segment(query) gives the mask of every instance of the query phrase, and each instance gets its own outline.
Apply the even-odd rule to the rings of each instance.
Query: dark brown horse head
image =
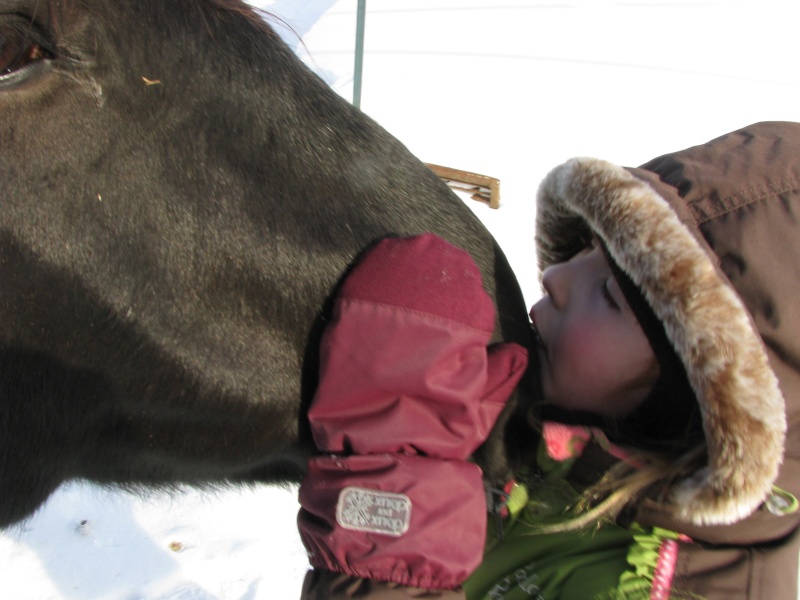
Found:
[[[64,480],[78,477],[106,483],[147,484],[264,481],[298,477],[310,447],[304,431],[303,408],[315,386],[317,341],[331,292],[357,255],[383,236],[432,231],[467,249],[478,263],[499,310],[496,339],[527,340],[526,312],[515,279],[494,240],[447,187],[388,133],[329,89],[296,58],[251,7],[233,0],[0,0],[0,505],[0,526],[27,516]]]

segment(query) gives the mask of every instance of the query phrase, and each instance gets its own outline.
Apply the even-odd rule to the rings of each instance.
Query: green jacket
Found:
[[[670,592],[677,556],[678,543],[690,541],[677,533],[655,527],[643,527],[634,523],[627,526],[608,521],[591,529],[554,533],[538,533],[539,526],[565,522],[567,512],[580,500],[579,491],[570,482],[570,473],[588,445],[622,456],[623,452],[610,445],[601,432],[587,428],[547,424],[537,457],[540,475],[539,481],[528,486],[515,485],[508,494],[507,516],[501,528],[489,523],[487,549],[483,563],[464,585],[468,600],[548,600],[606,600],[651,599],[654,588]]]

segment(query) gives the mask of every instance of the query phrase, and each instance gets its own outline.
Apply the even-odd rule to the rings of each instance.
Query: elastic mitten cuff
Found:
[[[481,562],[485,543],[486,503],[480,468],[471,463],[397,454],[378,454],[361,456],[313,458],[309,463],[309,469],[301,487],[299,498],[302,508],[298,516],[299,531],[313,566],[350,575],[428,589],[450,589],[461,585]]]

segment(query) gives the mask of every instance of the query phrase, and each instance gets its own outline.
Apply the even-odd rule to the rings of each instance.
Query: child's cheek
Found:
[[[615,350],[603,342],[603,337],[597,329],[588,325],[582,325],[578,323],[568,331],[562,340],[564,344],[561,350],[566,363],[576,376],[580,373],[585,377],[595,377],[607,371],[607,362]]]

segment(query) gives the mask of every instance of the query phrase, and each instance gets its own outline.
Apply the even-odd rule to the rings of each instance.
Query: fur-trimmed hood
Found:
[[[699,525],[719,525],[739,521],[750,515],[770,497],[777,480],[797,496],[797,464],[782,468],[786,445],[787,415],[800,407],[800,172],[800,123],[761,123],[727,135],[700,146],[659,158],[637,169],[625,169],[597,159],[575,158],[554,169],[543,182],[538,194],[536,235],[540,270],[569,258],[586,245],[593,231],[602,239],[610,256],[642,291],[685,367],[701,408],[708,455],[707,465],[673,487],[668,504],[659,506],[672,517]]]

